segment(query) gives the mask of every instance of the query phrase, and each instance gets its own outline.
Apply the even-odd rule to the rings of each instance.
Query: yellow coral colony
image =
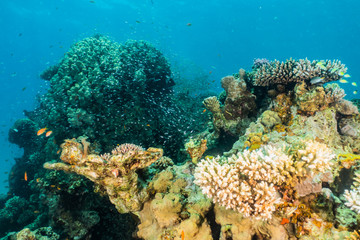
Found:
[[[87,151],[89,143],[82,139],[81,143],[74,139],[70,140],[66,140],[62,147],[61,159],[64,163],[45,163],[44,167],[48,169],[61,170],[68,172],[73,172],[86,177],[95,183],[95,188],[106,192],[110,200],[116,207],[120,213],[135,212],[140,210],[144,202],[148,199],[149,195],[146,188],[141,186],[138,181],[138,176],[135,170],[144,168],[150,165],[163,155],[163,149],[151,148],[145,150],[140,147],[133,144],[122,144],[112,151],[112,154],[105,154],[100,156],[95,154],[88,154]]]

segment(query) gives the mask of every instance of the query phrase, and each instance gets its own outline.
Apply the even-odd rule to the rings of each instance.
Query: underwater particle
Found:
[[[190,27],[191,26],[193,25],[190,23],[185,24]]]

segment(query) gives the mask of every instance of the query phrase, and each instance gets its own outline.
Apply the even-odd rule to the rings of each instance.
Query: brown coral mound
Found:
[[[249,91],[247,89],[246,82],[242,79],[236,79],[232,76],[227,76],[222,79],[221,82],[222,87],[226,90],[226,97],[224,109],[224,114],[225,118],[229,120],[231,119],[244,118],[249,116],[256,109],[255,96]]]
[[[291,59],[283,62],[276,60],[268,64],[263,65],[257,69],[254,75],[254,81],[255,85],[260,86],[268,86],[278,84],[287,84],[293,82],[299,82],[304,81],[309,82],[312,78],[317,77],[321,77],[323,82],[327,82],[339,80],[341,77],[338,72],[346,72],[347,68],[338,60],[328,60],[320,62],[315,60],[311,61],[307,59],[301,59],[297,60]]]

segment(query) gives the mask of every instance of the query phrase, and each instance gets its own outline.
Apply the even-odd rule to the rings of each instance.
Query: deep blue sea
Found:
[[[300,1],[288,0],[254,0],[250,1],[240,0],[202,0],[184,1],[170,0],[54,0],[50,1],[4,0],[0,2],[0,48],[0,79],[1,83],[0,94],[1,105],[0,110],[0,192],[6,194],[8,173],[14,162],[14,158],[22,156],[22,151],[8,141],[8,131],[15,121],[23,116],[23,109],[32,110],[36,105],[36,96],[45,92],[48,86],[46,81],[40,79],[39,74],[48,67],[57,63],[73,43],[96,34],[102,34],[117,42],[122,43],[128,39],[147,40],[161,50],[171,63],[174,72],[186,76],[188,83],[177,83],[191,86],[192,82],[200,76],[205,76],[210,85],[203,86],[221,92],[220,81],[221,77],[235,73],[240,68],[250,69],[254,58],[262,58],[284,60],[289,58],[330,59],[338,59],[345,63],[352,80],[360,84],[360,69],[358,65],[360,57],[360,2],[355,0]],[[345,87],[348,99],[357,98],[352,92],[357,89],[349,83]]]

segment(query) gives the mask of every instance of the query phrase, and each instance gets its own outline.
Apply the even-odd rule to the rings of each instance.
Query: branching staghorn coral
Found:
[[[310,176],[314,176],[320,173],[324,173],[330,169],[331,161],[335,156],[329,148],[324,144],[313,141],[308,141],[303,149],[293,151],[293,154],[289,154],[284,148],[278,148],[268,145],[253,151],[246,150],[230,157],[222,164],[219,157],[213,159],[207,158],[201,161],[197,166],[195,170],[195,183],[201,187],[203,193],[220,205],[241,212],[246,217],[253,217],[261,219],[270,219],[275,208],[275,204],[279,203],[279,197],[275,186],[280,187],[286,185],[294,187]]]
[[[311,61],[307,59],[301,59],[297,60],[291,59],[283,62],[276,60],[267,64],[263,65],[257,69],[254,75],[254,81],[255,85],[260,86],[268,86],[278,84],[287,84],[293,82],[309,81],[315,77],[319,77],[323,78],[321,82],[327,82],[339,80],[341,77],[338,72],[346,72],[347,68],[338,60],[328,60],[320,62],[316,61]]]
[[[110,200],[116,207],[120,213],[135,212],[139,211],[144,203],[149,197],[146,187],[142,187],[139,182],[136,170],[144,168],[150,165],[157,160],[163,155],[163,149],[149,148],[145,150],[138,146],[131,144],[123,144],[114,149],[111,154],[102,155],[104,158],[98,155],[92,154],[88,154],[87,149],[89,143],[82,139],[81,143],[74,139],[67,140],[61,145],[62,151],[60,158],[64,163],[45,163],[43,168],[57,170],[62,170],[68,172],[72,172],[84,176],[92,181],[96,184],[98,190],[108,195]]]

